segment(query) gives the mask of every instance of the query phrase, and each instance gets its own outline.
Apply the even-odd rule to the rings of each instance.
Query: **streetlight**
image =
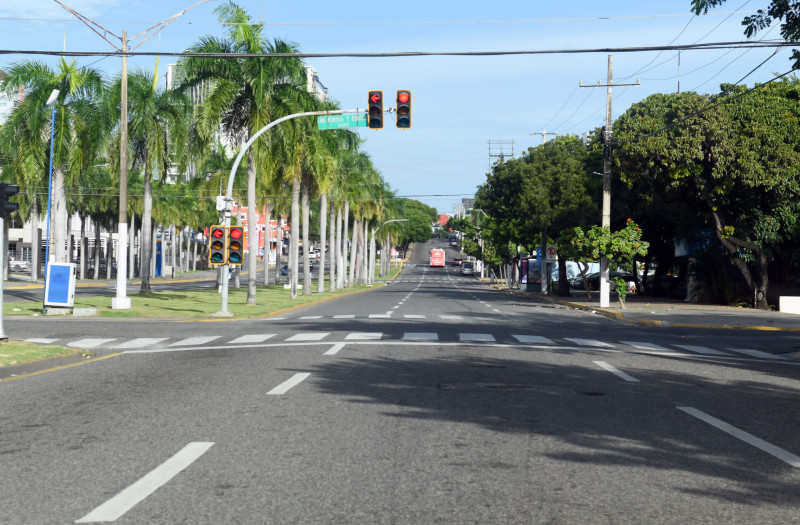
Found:
[[[47,210],[46,246],[45,267],[45,274],[44,279],[47,280],[50,261],[49,258],[50,236],[51,206],[53,167],[54,138],[55,104],[61,91],[54,89],[46,102],[46,106],[51,106],[51,131],[50,144],[49,167],[48,201]],[[44,304],[44,296],[43,303]]]

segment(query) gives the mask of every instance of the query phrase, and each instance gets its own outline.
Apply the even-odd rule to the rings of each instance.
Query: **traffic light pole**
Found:
[[[230,173],[226,192],[224,214],[224,225],[226,229],[230,228],[231,223],[232,201],[232,197],[235,175],[238,168],[247,151],[263,133],[283,122],[291,120],[299,117],[357,113],[365,113],[367,109],[350,109],[346,110],[320,111],[298,113],[289,115],[276,120],[268,124],[256,132],[243,146],[235,160]],[[219,317],[231,317],[232,313],[228,311],[228,303],[229,281],[228,276],[229,266],[227,262],[222,267],[221,310],[212,315]],[[253,253],[250,253],[251,258],[257,255]]]

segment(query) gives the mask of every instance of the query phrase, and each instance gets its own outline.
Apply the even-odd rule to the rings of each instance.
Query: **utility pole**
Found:
[[[611,161],[612,117],[612,104],[613,100],[612,91],[613,86],[638,86],[642,83],[638,78],[636,84],[613,84],[613,55],[609,54],[607,80],[606,84],[602,84],[602,81],[598,81],[597,85],[584,85],[581,81],[578,86],[590,88],[607,87],[606,106],[606,124],[604,132],[604,158],[603,181],[603,193],[601,227],[610,231],[611,223],[610,219],[611,181]],[[610,288],[609,277],[609,262],[607,256],[602,256],[600,263],[600,307],[609,307],[609,297]]]
[[[122,37],[118,36],[111,31],[67,6],[58,0],[53,0],[72,14],[115,48],[120,54],[122,59],[121,74],[121,111],[120,134],[120,186],[118,227],[116,296],[112,300],[112,309],[131,309],[131,299],[126,296],[127,290],[127,256],[128,244],[127,199],[128,170],[127,163],[128,156],[127,79],[127,55],[129,51],[129,41],[126,30],[122,30]],[[145,38],[131,50],[136,49],[176,19],[195,7],[204,3],[217,0],[201,0],[190,7],[155,25],[136,35],[131,39]],[[120,40],[119,46],[107,38],[109,35]]]
[[[542,145],[544,145],[546,141],[546,136],[548,136],[552,135],[556,137],[560,134],[554,132],[550,132],[550,133],[546,132],[546,130],[542,130],[542,133],[536,132],[529,133],[530,136],[537,135],[541,135],[542,137]]]

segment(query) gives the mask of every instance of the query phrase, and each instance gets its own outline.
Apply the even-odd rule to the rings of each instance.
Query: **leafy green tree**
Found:
[[[742,275],[747,285],[755,294],[758,308],[767,308],[768,263],[785,238],[798,236],[800,209],[800,173],[795,169],[800,161],[800,128],[797,123],[800,112],[800,86],[795,78],[773,83],[749,92],[743,87],[725,86],[719,95],[711,98],[691,93],[676,95],[654,95],[634,105],[618,119],[614,132],[619,143],[615,150],[615,158],[626,182],[634,186],[642,181],[656,191],[670,192],[701,210],[706,223],[728,252],[732,262]]]

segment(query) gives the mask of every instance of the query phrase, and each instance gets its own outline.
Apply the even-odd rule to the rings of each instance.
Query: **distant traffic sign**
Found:
[[[355,114],[330,115],[318,116],[318,129],[322,130],[331,129],[343,129],[357,127],[367,127],[367,113],[357,113]]]

